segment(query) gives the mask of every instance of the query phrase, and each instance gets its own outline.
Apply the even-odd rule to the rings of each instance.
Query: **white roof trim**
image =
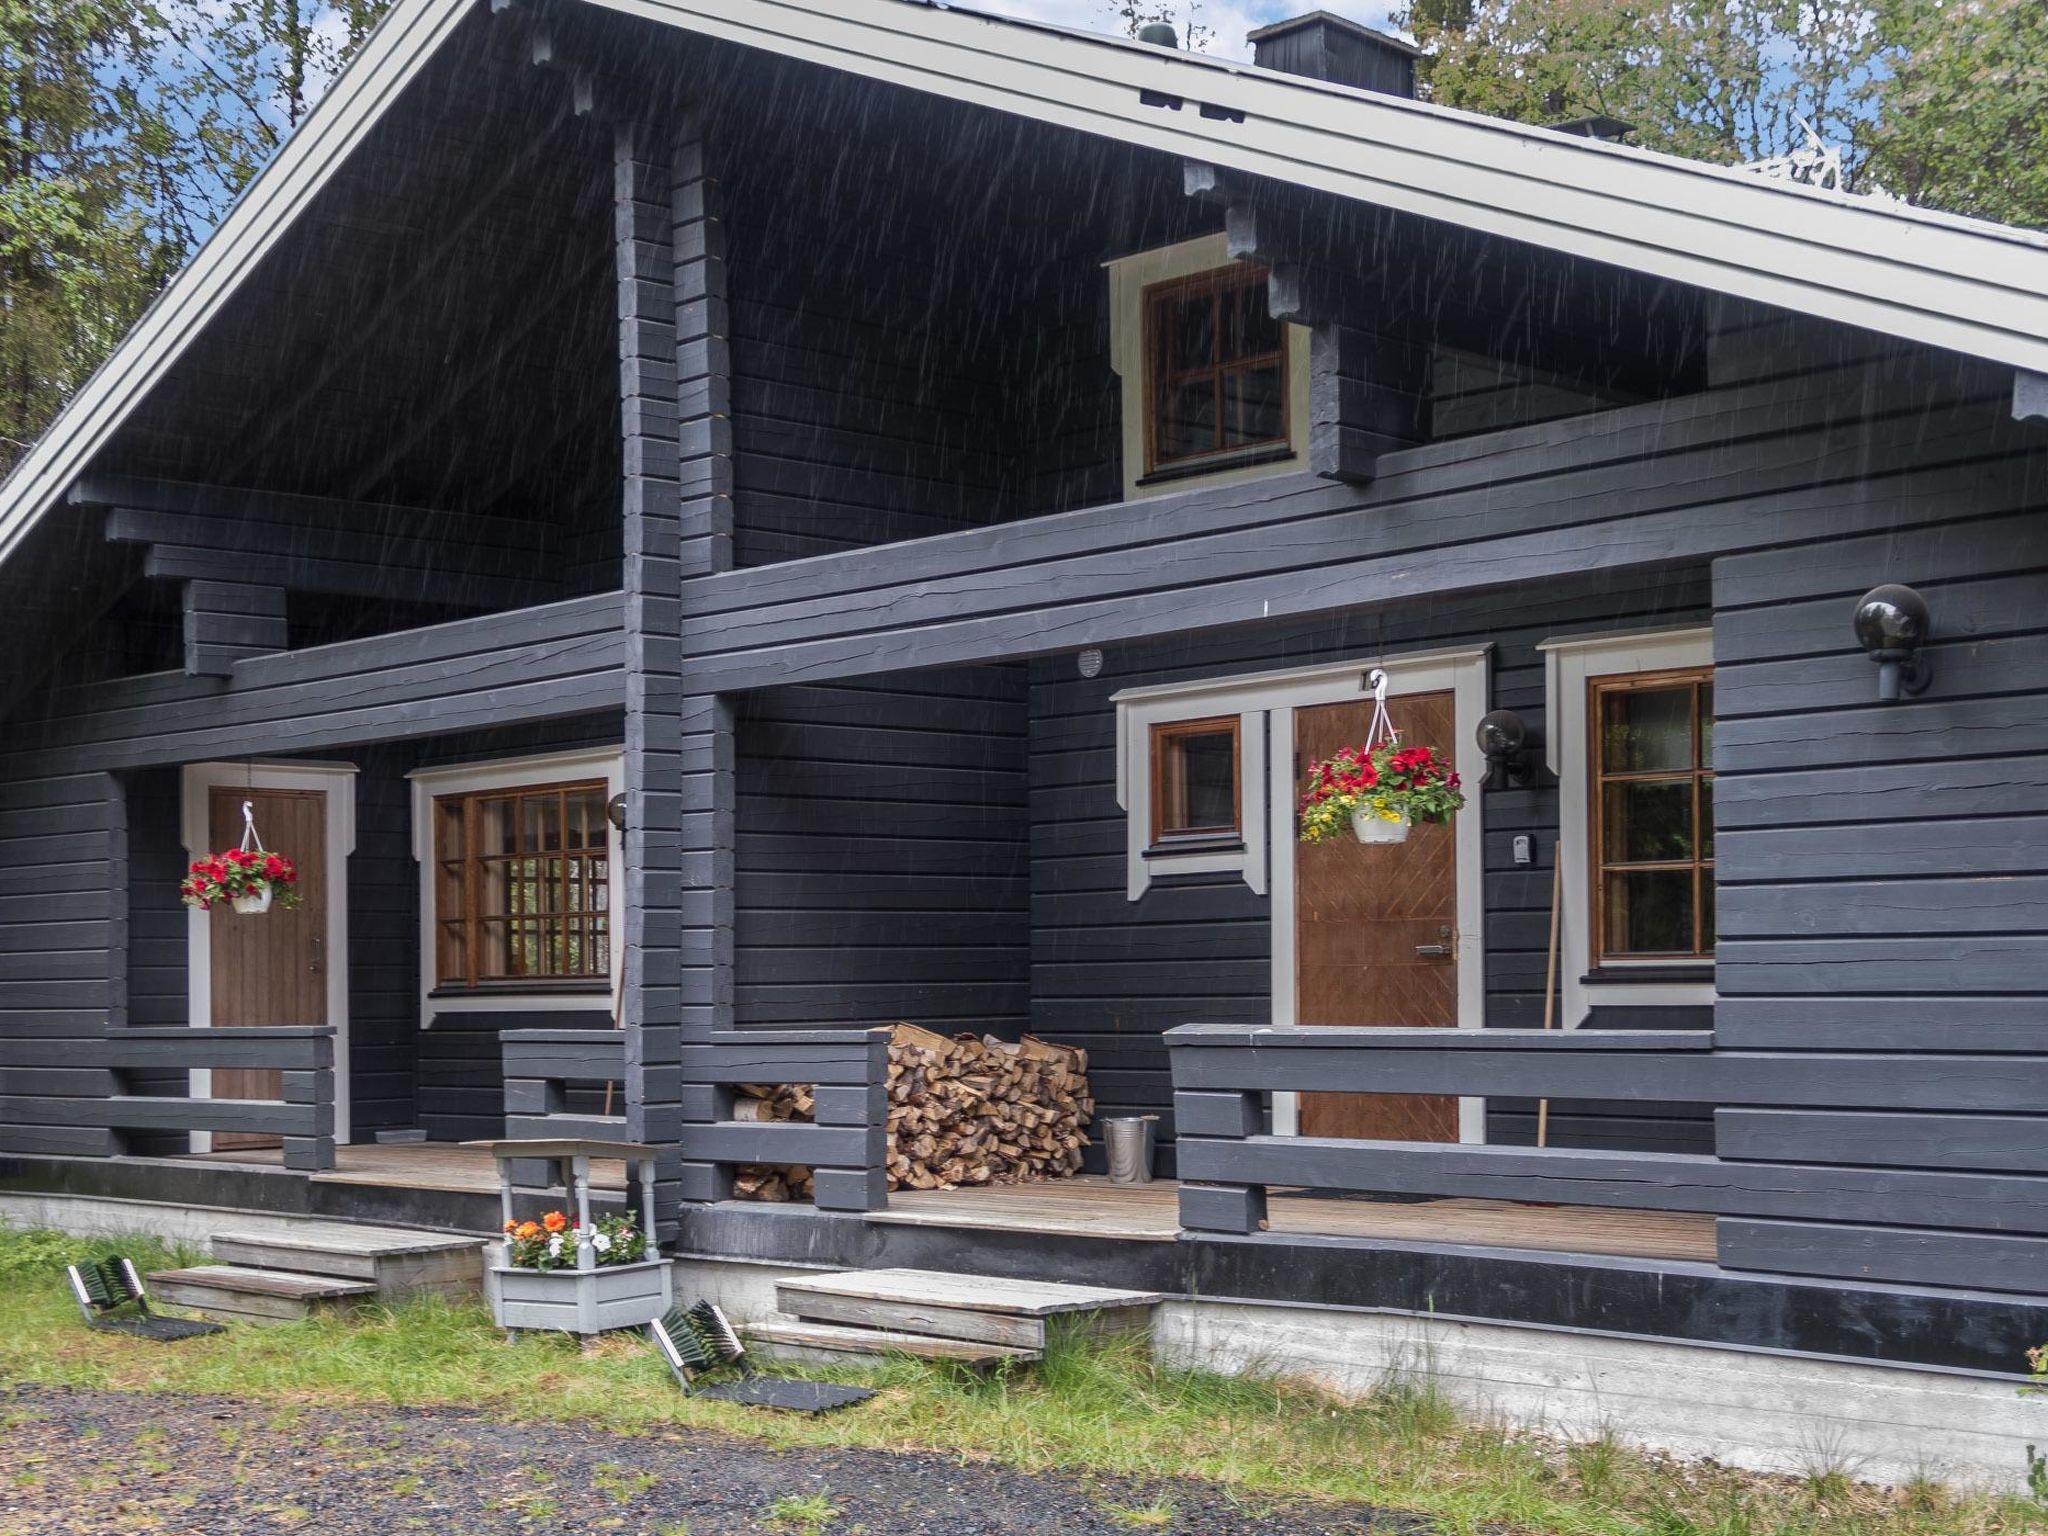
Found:
[[[2048,237],[1992,224],[1810,189],[1739,172],[1170,50],[905,0],[591,0],[608,9],[867,77],[1429,217],[2048,375]],[[0,488],[0,559],[97,450],[379,117],[468,9],[473,0],[400,0],[325,98],[233,208],[218,230]],[[1191,99],[1179,113],[1140,104],[1140,87]],[[1244,124],[1202,118],[1196,100],[1245,112]]]

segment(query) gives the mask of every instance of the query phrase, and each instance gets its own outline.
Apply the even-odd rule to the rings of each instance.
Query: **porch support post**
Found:
[[[732,450],[725,233],[712,152],[700,117],[686,113],[672,129],[671,180],[665,189],[673,263],[671,322],[677,422],[679,508],[676,565],[686,578],[728,570],[733,564]],[[660,918],[678,938],[678,1005],[674,1035],[677,1062],[732,1024],[735,799],[734,718],[731,699],[693,691],[680,669],[679,607],[666,636],[669,667],[664,681],[677,702],[679,725],[671,782],[679,786],[673,909]],[[685,1202],[717,1201],[731,1196],[730,1169],[700,1154],[692,1128],[731,1119],[731,1087],[699,1082],[683,1087],[678,1066],[675,1115],[680,1147],[679,1198]]]
[[[620,1027],[625,1031],[624,1082],[628,1139],[658,1147],[654,1169],[658,1237],[672,1235],[679,1192],[677,1051],[682,1007],[679,916],[682,807],[678,773],[683,739],[681,701],[676,688],[680,502],[672,292],[674,278],[668,205],[670,174],[666,133],[643,123],[623,123],[614,130],[614,169],[623,479],[622,571],[626,682],[624,880],[615,942],[624,943]]]
[[[1174,1093],[1175,1130],[1183,1142],[1198,1138],[1241,1140],[1262,1134],[1264,1118],[1262,1095],[1254,1091],[1180,1091]],[[1245,1234],[1265,1229],[1268,1223],[1266,1186],[1181,1183],[1179,1190],[1179,1221],[1184,1230]]]

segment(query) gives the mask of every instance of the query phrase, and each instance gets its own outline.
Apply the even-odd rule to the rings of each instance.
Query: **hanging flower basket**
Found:
[[[288,909],[298,905],[297,871],[289,857],[271,852],[235,849],[213,854],[192,864],[179,890],[184,904],[203,911],[227,902],[239,913],[252,914],[268,912],[274,905]]]
[[[266,913],[275,905],[288,909],[298,905],[297,869],[289,857],[264,849],[255,829],[251,802],[243,802],[244,834],[240,847],[213,854],[191,864],[179,890],[184,904],[204,912],[223,903],[231,904],[235,912],[251,915]]]
[[[1385,673],[1373,672],[1375,711],[1364,745],[1344,748],[1309,767],[1299,807],[1299,836],[1304,845],[1339,840],[1348,829],[1362,845],[1404,843],[1414,823],[1447,823],[1464,805],[1459,776],[1428,747],[1404,748],[1388,723],[1384,707]]]

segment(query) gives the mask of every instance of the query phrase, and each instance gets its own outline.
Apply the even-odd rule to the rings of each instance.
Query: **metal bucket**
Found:
[[[1138,1185],[1152,1182],[1156,1115],[1107,1119],[1103,1122],[1110,1181],[1120,1185]]]

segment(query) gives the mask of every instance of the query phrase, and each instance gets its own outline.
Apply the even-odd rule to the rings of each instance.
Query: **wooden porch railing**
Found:
[[[335,1166],[334,1111],[335,1106],[334,1031],[333,1026],[215,1027],[170,1026],[107,1029],[101,1063],[110,1071],[113,1093],[83,1109],[114,1132],[224,1132],[280,1136],[285,1167],[312,1172]],[[179,1072],[194,1069],[277,1069],[282,1077],[278,1100],[231,1099],[189,1094],[143,1095],[128,1092],[128,1074]]]
[[[743,1164],[804,1165],[813,1169],[815,1207],[826,1210],[871,1211],[886,1208],[887,1068],[888,1028],[864,1030],[745,1031],[715,1034],[709,1044],[684,1046],[682,1066],[684,1197],[696,1203],[731,1198],[732,1169]],[[750,1122],[733,1118],[734,1084],[814,1084],[816,1123]]]
[[[510,1139],[576,1139],[620,1141],[625,1139],[625,1033],[612,1029],[527,1029],[503,1031],[500,1036],[504,1084],[505,1138]],[[612,1113],[574,1112],[569,1107],[570,1087],[611,1088]]]
[[[1196,1024],[1166,1032],[1173,1080],[1182,1227],[1190,1230],[1248,1234],[1266,1226],[1269,1185],[1322,1190],[1499,1198],[1658,1209],[1718,1209],[1729,1192],[1713,1157],[1268,1135],[1264,1131],[1264,1097],[1273,1092],[1427,1093],[1698,1101],[1714,1091],[1710,1031],[1463,1031],[1440,1029],[1285,1027]]]
[[[1570,1031],[1259,1027],[1190,1024],[1167,1032],[1175,1095],[1182,1226],[1197,1231],[1248,1235],[1264,1226],[1269,1186],[1528,1201],[1714,1215],[1722,1268],[1805,1273],[1798,1245],[1903,1229],[1944,1234],[1940,1245],[1924,1240],[1897,1278],[1951,1284],[1962,1262],[1991,1289],[2038,1289],[2038,1255],[2048,1224],[2038,1177],[1973,1168],[1868,1166],[1829,1159],[1831,1122],[1882,1106],[1891,1124],[1913,1112],[2018,1114],[2038,1107],[2042,1079],[2028,1060],[2009,1056],[1925,1056],[1909,1072],[1881,1056],[1763,1052],[1717,1047],[1711,1031]],[[1669,1101],[1713,1106],[1719,1155],[1288,1137],[1262,1133],[1262,1095],[1276,1090]]]

